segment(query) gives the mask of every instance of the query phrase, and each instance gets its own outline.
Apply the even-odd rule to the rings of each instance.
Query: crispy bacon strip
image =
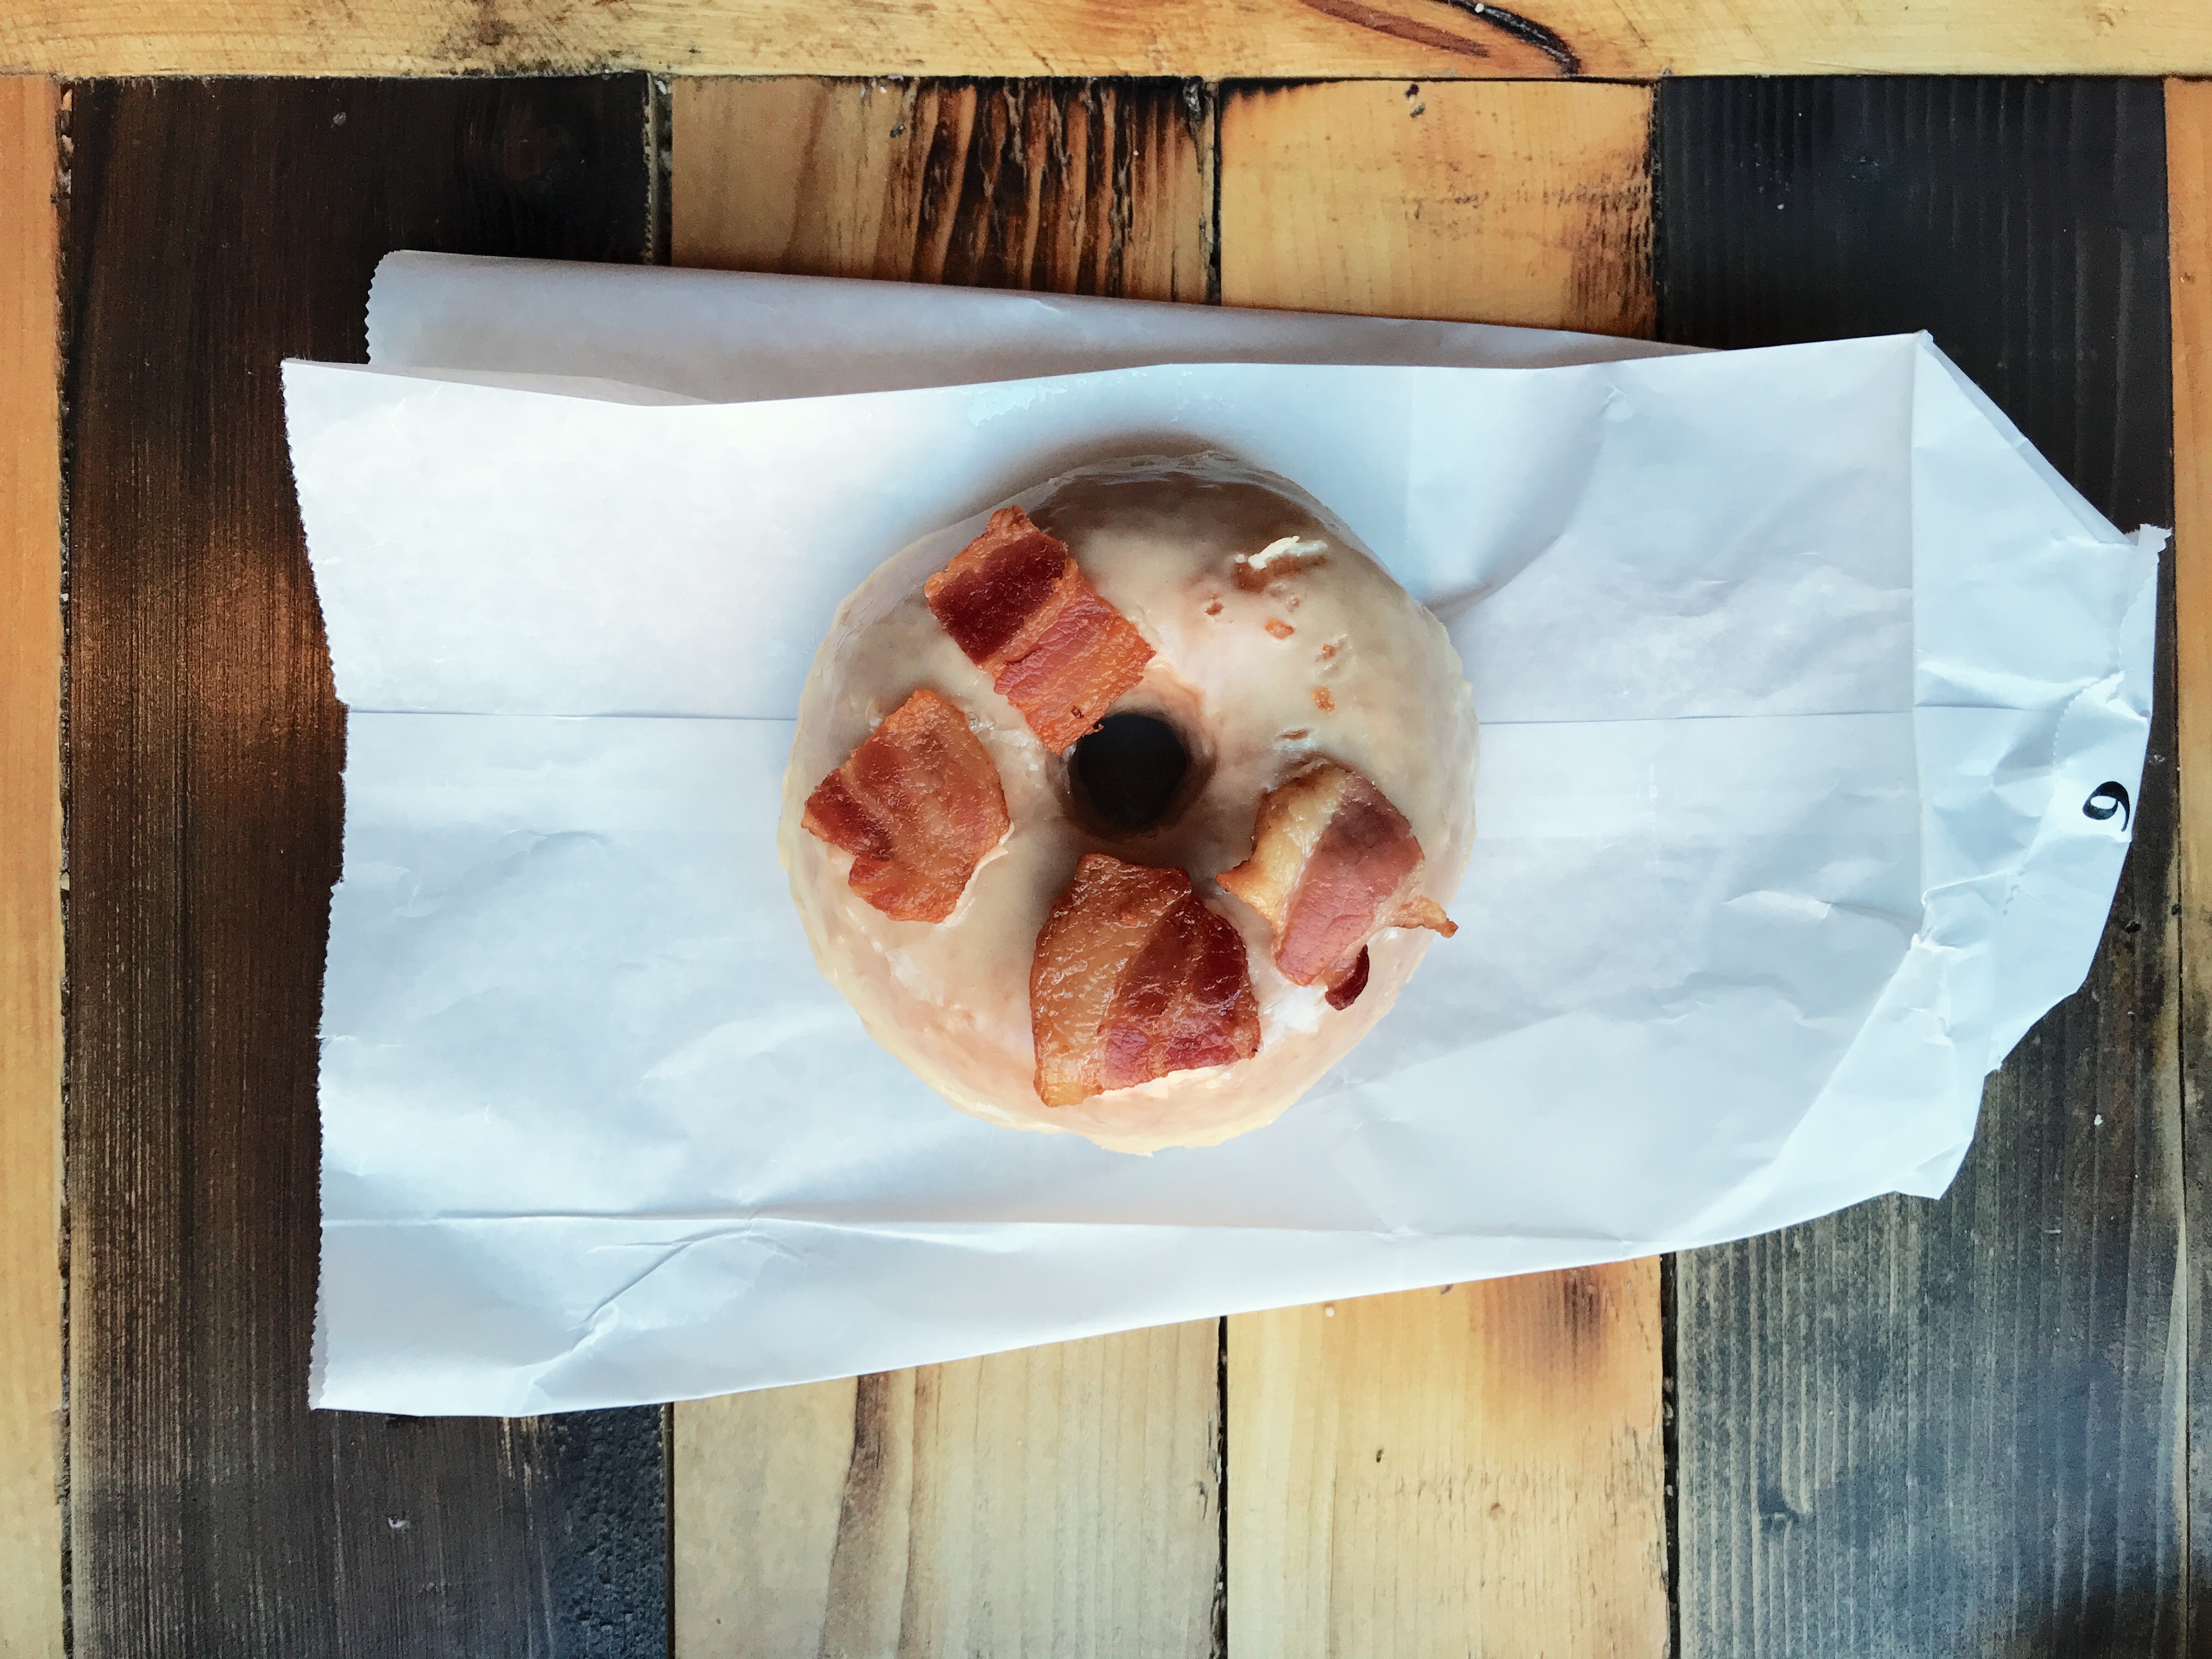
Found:
[[[997,690],[1020,710],[1033,731],[1054,752],[1064,751],[1095,726],[1112,704],[1137,684],[1154,652],[1134,627],[1097,593],[1062,543],[1036,527],[1018,507],[994,512],[985,532],[925,584],[925,597],[939,621],[970,659],[992,675]]]
[[[872,906],[896,919],[941,922],[952,913],[979,863],[1006,834],[1010,821],[997,769],[958,707],[933,690],[915,690],[809,796],[803,826],[825,842],[854,854],[848,881]]]
[[[1363,775],[1336,763],[1324,762],[1288,780],[1262,798],[1252,854],[1245,863],[1218,878],[1222,886],[1265,915],[1273,930],[1273,959],[1294,983],[1328,985],[1332,1006],[1342,1008],[1356,999],[1366,983],[1368,941],[1382,927],[1422,927],[1448,937],[1457,930],[1437,904],[1413,890],[1421,871],[1422,852],[1407,821]]]
[[[1102,854],[1085,854],[1038,936],[1031,973],[1030,994],[1038,1095],[1049,1106],[1070,1105],[1102,1092],[1130,1087],[1173,1072],[1233,1063],[1257,1053],[1261,1026],[1243,939],[1234,925],[1201,902],[1184,871],[1135,866]]]

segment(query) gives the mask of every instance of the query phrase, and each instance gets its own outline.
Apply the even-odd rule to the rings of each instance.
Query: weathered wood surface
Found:
[[[58,335],[58,88],[44,79],[0,79],[0,1535],[7,1563],[0,1576],[0,1655],[59,1659],[63,1652],[60,1453],[62,1442],[62,1285],[58,1228],[62,1080],[61,593],[62,525]]]
[[[1231,1319],[1228,1347],[1228,1649],[1240,1657],[1331,1654],[1661,1656],[1668,1644],[1659,1272],[1650,1261]],[[1537,84],[1368,83],[1233,91],[1222,107],[1220,266],[1223,301],[1648,332],[1652,318],[1647,89]]]
[[[1811,1224],[1679,1261],[1680,1613],[1684,1655],[2170,1655],[2182,1650],[2185,1380],[2172,634],[2166,632],[2133,849],[2089,982],[2033,1030],[1987,1091],[1978,1140],[1945,1199],[1881,1200]],[[1660,325],[1667,338],[1735,347],[1925,327],[2099,507],[2125,526],[2171,513],[2163,115],[2155,82],[1789,82],[1669,84],[1660,90]]]
[[[1208,1656],[1213,1652],[1218,1541],[1218,1322],[1210,1320],[814,1386],[732,1396],[677,1407],[674,1507],[678,1654],[684,1659],[814,1659],[814,1655]]]
[[[2212,82],[2170,82],[2166,87],[2173,396],[2177,750],[2180,790],[2185,1225],[2191,1249],[2185,1281],[2188,1396],[2189,1636],[2198,1644],[2212,1640],[2212,1300],[2205,1241],[2212,1236],[2212,1137],[2206,1127],[2205,1088],[2212,1073],[2212,1000],[2205,991],[2212,969]]]
[[[683,1659],[823,1654],[1210,1654],[1219,1573],[1219,1324],[1208,1321],[823,1385],[677,1406],[674,1478],[676,1633]],[[678,264],[1203,301],[1211,278],[1212,102],[1180,82],[884,84],[799,82],[678,82],[672,92],[672,244]]]
[[[1363,82],[1232,91],[1221,108],[1221,295],[1224,304],[1568,327],[1620,335],[1649,335],[1654,316],[1650,263],[1650,185],[1646,158],[1652,95],[1644,87],[1525,83]]]
[[[2212,14],[2197,0],[1875,0],[1846,7],[1789,0],[1540,0],[1508,8],[1462,0],[1188,0],[1146,6],[1102,0],[1035,0],[1012,9],[990,0],[941,0],[929,6],[819,6],[803,0],[624,0],[582,7],[568,0],[358,0],[337,11],[303,0],[15,0],[0,16],[0,68],[80,76],[538,73],[643,69],[681,74],[1024,76],[1154,74],[1219,77],[1523,77],[1573,72],[1608,78],[1790,73],[2177,73],[2212,71]]]
[[[1238,1659],[1336,1656],[1606,1656],[1607,1659],[1662,1659],[1668,1644],[1658,1261],[1648,1261],[1239,1316],[1230,1321],[1228,1654]]]
[[[283,465],[273,371],[277,355],[359,356],[360,295],[375,254],[395,246],[635,258],[650,234],[639,82],[583,84],[90,86],[78,89],[70,245],[76,586],[72,666],[73,1590],[78,1653],[660,1653],[667,1636],[659,1413],[490,1423],[311,1416],[303,1409],[314,1237],[313,1034],[327,890],[337,867],[338,726]],[[2131,865],[2091,985],[2040,1025],[1990,1090],[1981,1142],[1944,1201],[1892,1200],[1679,1264],[1681,1653],[2166,1654],[2184,1650],[2185,1587],[2212,1583],[2212,1484],[2187,1389],[2204,1296],[2181,1212],[2204,1214],[2180,1080],[2208,1026],[2179,968],[2211,919],[2179,836],[2174,760],[2203,751],[2199,687],[2212,639],[2191,549],[2207,531],[2212,91],[2131,84],[1673,83],[1660,93],[1659,326],[1668,337],[1731,345],[1927,325],[2092,498],[2124,523],[2177,515],[2180,683],[2169,637]],[[1234,1321],[1224,1424],[1211,1323],[681,1409],[676,1416],[677,1638],[684,1651],[1084,1651],[1137,1630],[1144,1651],[1204,1652],[1215,1638],[1216,1434],[1229,1433],[1227,1640],[1239,1651],[1652,1651],[1659,1501],[1654,1269],[1628,1267]],[[1583,115],[1548,130],[1475,120],[1523,169],[1488,191],[1449,186],[1466,155],[1383,118],[1406,91],[1642,98],[1633,88],[1434,88],[1429,76],[1366,88],[1233,93],[1222,130],[1224,237],[1212,240],[1212,109],[1177,82],[1054,86],[677,82],[675,235],[702,262],[1205,297],[1217,258],[1225,297],[1476,315],[1573,245],[1528,229],[1560,203],[1522,174],[1548,153],[1605,158]],[[1332,235],[1376,240],[1395,264],[1271,276],[1262,246],[1312,204],[1265,202],[1237,182],[1240,154],[1324,184]],[[1370,157],[1312,156],[1270,108],[1305,95],[1348,110]],[[2166,153],[2171,161],[2178,499],[2167,494]],[[1592,210],[1631,270],[1636,191],[1609,163]],[[38,417],[34,398],[0,399],[0,441],[14,447]],[[0,263],[0,345],[12,341],[23,269]],[[41,1596],[19,1573],[12,1524],[0,1618]],[[0,734],[27,708],[0,657]],[[544,42],[518,10],[492,52]],[[0,58],[28,37],[21,9],[0,20]],[[1380,167],[1428,179],[1396,195],[1370,188]],[[23,255],[10,194],[0,262]],[[31,1214],[11,1163],[5,1221]]]
[[[660,1650],[666,1621],[662,1413],[648,1410],[502,1423],[310,1413],[306,1404],[318,1239],[317,1025],[330,889],[339,866],[343,731],[284,455],[277,364],[285,355],[359,360],[365,290],[375,258],[395,246],[620,260],[640,257],[648,221],[644,81],[570,82],[94,84],[76,88],[68,235],[68,453],[70,468],[70,1351],[74,1652],[101,1656],[612,1654]]]

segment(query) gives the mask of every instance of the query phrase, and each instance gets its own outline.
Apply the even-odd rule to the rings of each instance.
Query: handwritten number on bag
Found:
[[[2100,785],[2089,796],[2082,808],[2085,816],[2094,820],[2108,820],[2117,815],[2122,815],[2122,829],[2126,830],[2131,823],[2131,808],[2129,793],[2124,785],[2117,781],[2107,781]]]

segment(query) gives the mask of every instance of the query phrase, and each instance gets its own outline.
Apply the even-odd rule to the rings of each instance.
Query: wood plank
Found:
[[[1222,109],[1221,248],[1224,304],[1474,320],[1648,336],[1651,325],[1650,183],[1645,161],[1651,102],[1648,89],[1623,85],[1352,82],[1237,91]]]
[[[1942,1200],[1885,1200],[1770,1237],[1680,1257],[1677,1274],[1680,1609],[1683,1654],[2173,1654],[2182,1650],[2184,1382],[2173,640],[2161,635],[2149,762],[2135,813],[2133,849],[2089,982],[2035,1028],[1987,1089],[1978,1144]],[[1926,327],[2101,510],[2127,526],[2171,513],[2163,111],[2154,82],[1787,82],[1673,83],[1660,89],[1661,332],[1670,339],[1740,347]]]
[[[672,90],[672,238],[676,264],[1202,301],[1209,296],[1212,210],[1211,107],[1201,88],[1167,81],[953,82],[793,80],[686,80]]]
[[[71,467],[70,1183],[72,1607],[76,1655],[456,1655],[662,1651],[666,1627],[663,1413],[651,1409],[512,1423],[310,1413],[307,1402],[318,1242],[317,1024],[330,890],[339,867],[343,726],[288,474],[276,364],[283,356],[360,359],[366,287],[376,258],[394,246],[635,260],[648,227],[644,81],[99,83],[76,88],[69,224],[68,453]]]
[[[778,1390],[675,1407],[676,1632],[684,1657],[822,1653],[1207,1655],[1212,1651],[1218,1563],[1218,1323],[1210,1321],[804,1389]],[[1211,274],[1212,108],[1202,92],[1176,82],[880,84],[678,82],[672,94],[672,244],[678,264],[1203,300]]]
[[[2188,1376],[2203,1378],[2212,1358],[2211,1307],[2204,1266],[2212,1223],[2212,1144],[2201,1107],[2212,1068],[2212,1000],[2205,984],[2212,970],[2212,83],[2174,81],[2166,86],[2173,392],[2177,757],[2180,794],[2185,1217],[2184,1236],[2190,1243],[2187,1281]],[[2201,1639],[2212,1632],[2212,1386],[2188,1389],[2188,1632]]]
[[[813,1659],[817,1654],[1210,1655],[1219,1527],[1215,1474],[1218,1322],[1210,1320],[804,1388],[737,1395],[678,1407],[675,1473],[677,1650],[683,1659]]]
[[[1254,1658],[1311,1654],[1661,1655],[1668,1649],[1659,1264],[1644,1261],[1231,1319],[1228,1346],[1229,1652]],[[1646,89],[1596,86],[1363,83],[1235,92],[1222,109],[1220,264],[1223,301],[1643,332],[1651,319]]]
[[[939,0],[929,6],[817,6],[802,0],[639,0],[579,8],[569,0],[353,0],[340,22],[307,0],[20,0],[0,15],[0,69],[81,76],[542,73],[648,69],[660,73],[955,76],[1166,74],[1207,77],[1520,77],[1571,70],[1607,78],[1802,72],[2199,73],[2212,70],[2212,13],[2197,0],[1865,0],[1850,7],[1809,4],[1804,0],[1553,0],[1509,9],[1464,0],[1180,0],[1174,5],[1127,5],[1108,0],[1034,0],[1012,12],[995,0]]]
[[[1663,1656],[1668,1641],[1661,1408],[1659,1262],[1656,1260],[1301,1308],[1231,1319],[1229,1371],[1229,1654],[1257,1656],[1341,1654]]]
[[[0,1347],[0,1537],[8,1540],[8,1571],[0,1576],[0,1654],[60,1659],[63,1650],[62,1534],[58,1457],[62,1443],[62,1288],[58,1228],[62,1074],[61,596],[61,452],[58,339],[59,221],[58,211],[59,88],[42,78],[0,78],[0,1328],[9,1334]]]

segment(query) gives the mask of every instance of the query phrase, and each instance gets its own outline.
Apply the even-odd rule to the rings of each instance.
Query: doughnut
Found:
[[[875,1039],[958,1109],[1009,1128],[1079,1133],[1117,1152],[1208,1146],[1272,1121],[1373,1029],[1438,937],[1473,843],[1477,725],[1468,684],[1446,632],[1327,511],[1285,479],[1210,453],[1118,460],[1077,469],[891,557],[841,605],[805,684],[785,787],[778,847],[813,955]]]

